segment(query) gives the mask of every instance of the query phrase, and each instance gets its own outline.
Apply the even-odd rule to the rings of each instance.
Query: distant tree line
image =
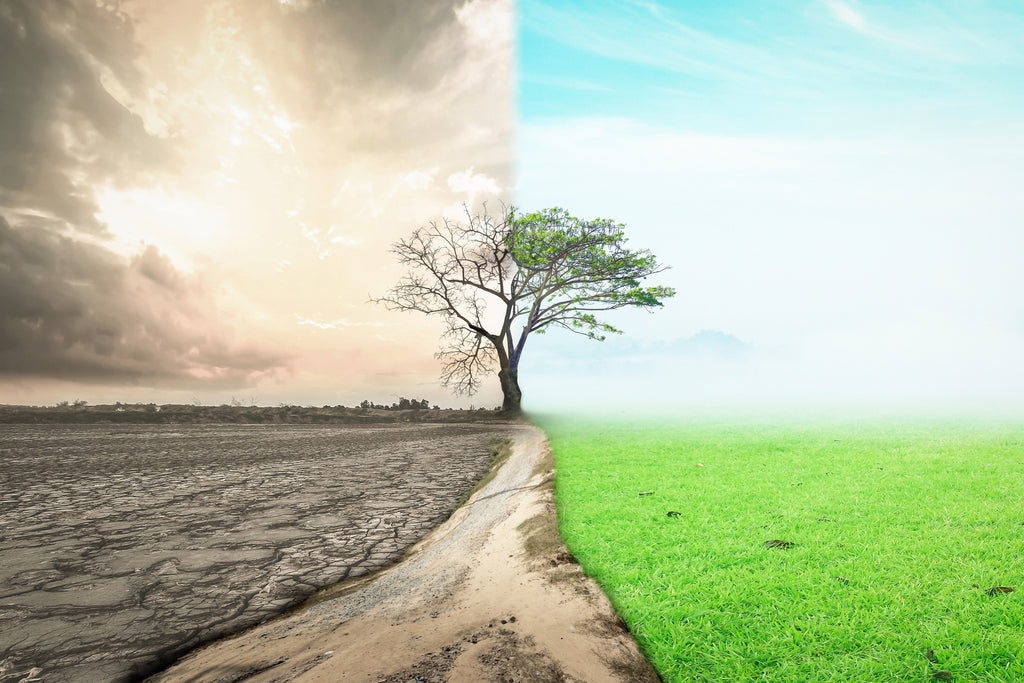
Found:
[[[427,399],[409,399],[404,397],[400,397],[399,401],[390,405],[378,404],[372,402],[368,400],[364,400],[359,404],[359,408],[368,409],[397,410],[424,409],[430,409],[431,407]],[[438,405],[434,405],[433,410],[440,410]]]
[[[83,408],[87,406],[88,402],[84,400],[77,399],[70,403],[66,400],[58,403],[56,405],[57,408]]]
[[[368,400],[358,406],[346,407],[342,405],[317,407],[292,405],[266,406],[239,406],[233,405],[207,406],[191,404],[117,403],[93,405],[83,401],[63,402],[50,406],[36,406],[0,405],[0,423],[36,423],[40,422],[71,423],[246,423],[269,424],[357,424],[411,422],[469,422],[494,418],[498,410],[490,411],[484,408],[459,409],[431,407],[426,399],[411,400],[403,398],[391,405],[376,404]]]

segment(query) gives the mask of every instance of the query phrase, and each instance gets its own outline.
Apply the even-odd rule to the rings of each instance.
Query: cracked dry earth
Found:
[[[404,550],[450,514],[461,496],[489,467],[491,438],[510,438],[522,427],[510,424],[415,425],[366,426],[244,425],[0,425],[0,681],[129,681],[148,675],[199,644],[262,621],[303,600],[320,587],[370,572],[396,560]]]

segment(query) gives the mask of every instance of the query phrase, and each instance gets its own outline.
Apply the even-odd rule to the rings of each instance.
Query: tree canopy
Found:
[[[497,216],[467,212],[465,221],[442,220],[417,229],[409,237],[394,244],[392,250],[409,271],[385,296],[375,300],[393,309],[442,316],[447,323],[438,357],[443,363],[441,380],[458,393],[475,394],[484,376],[496,366],[503,393],[503,409],[518,413],[522,403],[517,373],[525,344],[532,333],[543,333],[548,327],[560,327],[598,341],[619,330],[596,314],[629,306],[653,311],[676,293],[670,286],[642,286],[643,279],[667,269],[649,251],[626,248],[625,225],[606,219],[582,220],[557,207],[520,215],[512,206]]]

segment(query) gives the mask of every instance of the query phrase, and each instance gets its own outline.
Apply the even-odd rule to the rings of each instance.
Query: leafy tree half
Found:
[[[511,207],[498,217],[467,212],[465,222],[442,220],[417,229],[410,237],[394,244],[392,250],[408,273],[379,301],[390,309],[442,316],[447,325],[437,357],[443,362],[442,381],[458,393],[475,394],[484,376],[497,367],[506,412],[519,413],[522,396],[517,377],[524,347],[531,334],[556,326],[596,340],[621,331],[596,316],[601,312],[631,306],[653,311],[676,292],[668,286],[643,287],[642,279],[667,269],[649,251],[626,249],[625,226],[606,219],[582,220],[557,207],[521,216]]]

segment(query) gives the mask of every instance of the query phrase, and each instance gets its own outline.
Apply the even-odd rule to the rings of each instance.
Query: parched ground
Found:
[[[454,515],[411,549],[400,562],[372,575],[344,582],[319,593],[315,599],[279,618],[197,650],[151,680],[155,683],[200,682],[370,681],[388,683],[414,681],[551,683],[555,682],[658,681],[658,677],[598,587],[584,575],[559,538],[552,497],[553,467],[543,432],[526,426],[516,433],[512,453],[494,476]]]
[[[488,470],[491,439],[518,435],[529,428],[510,424],[327,426],[275,425],[48,425],[0,425],[0,680],[43,679],[46,683],[133,680],[164,666],[198,644],[263,621],[304,600],[318,588],[386,566],[453,511],[461,495]]]

